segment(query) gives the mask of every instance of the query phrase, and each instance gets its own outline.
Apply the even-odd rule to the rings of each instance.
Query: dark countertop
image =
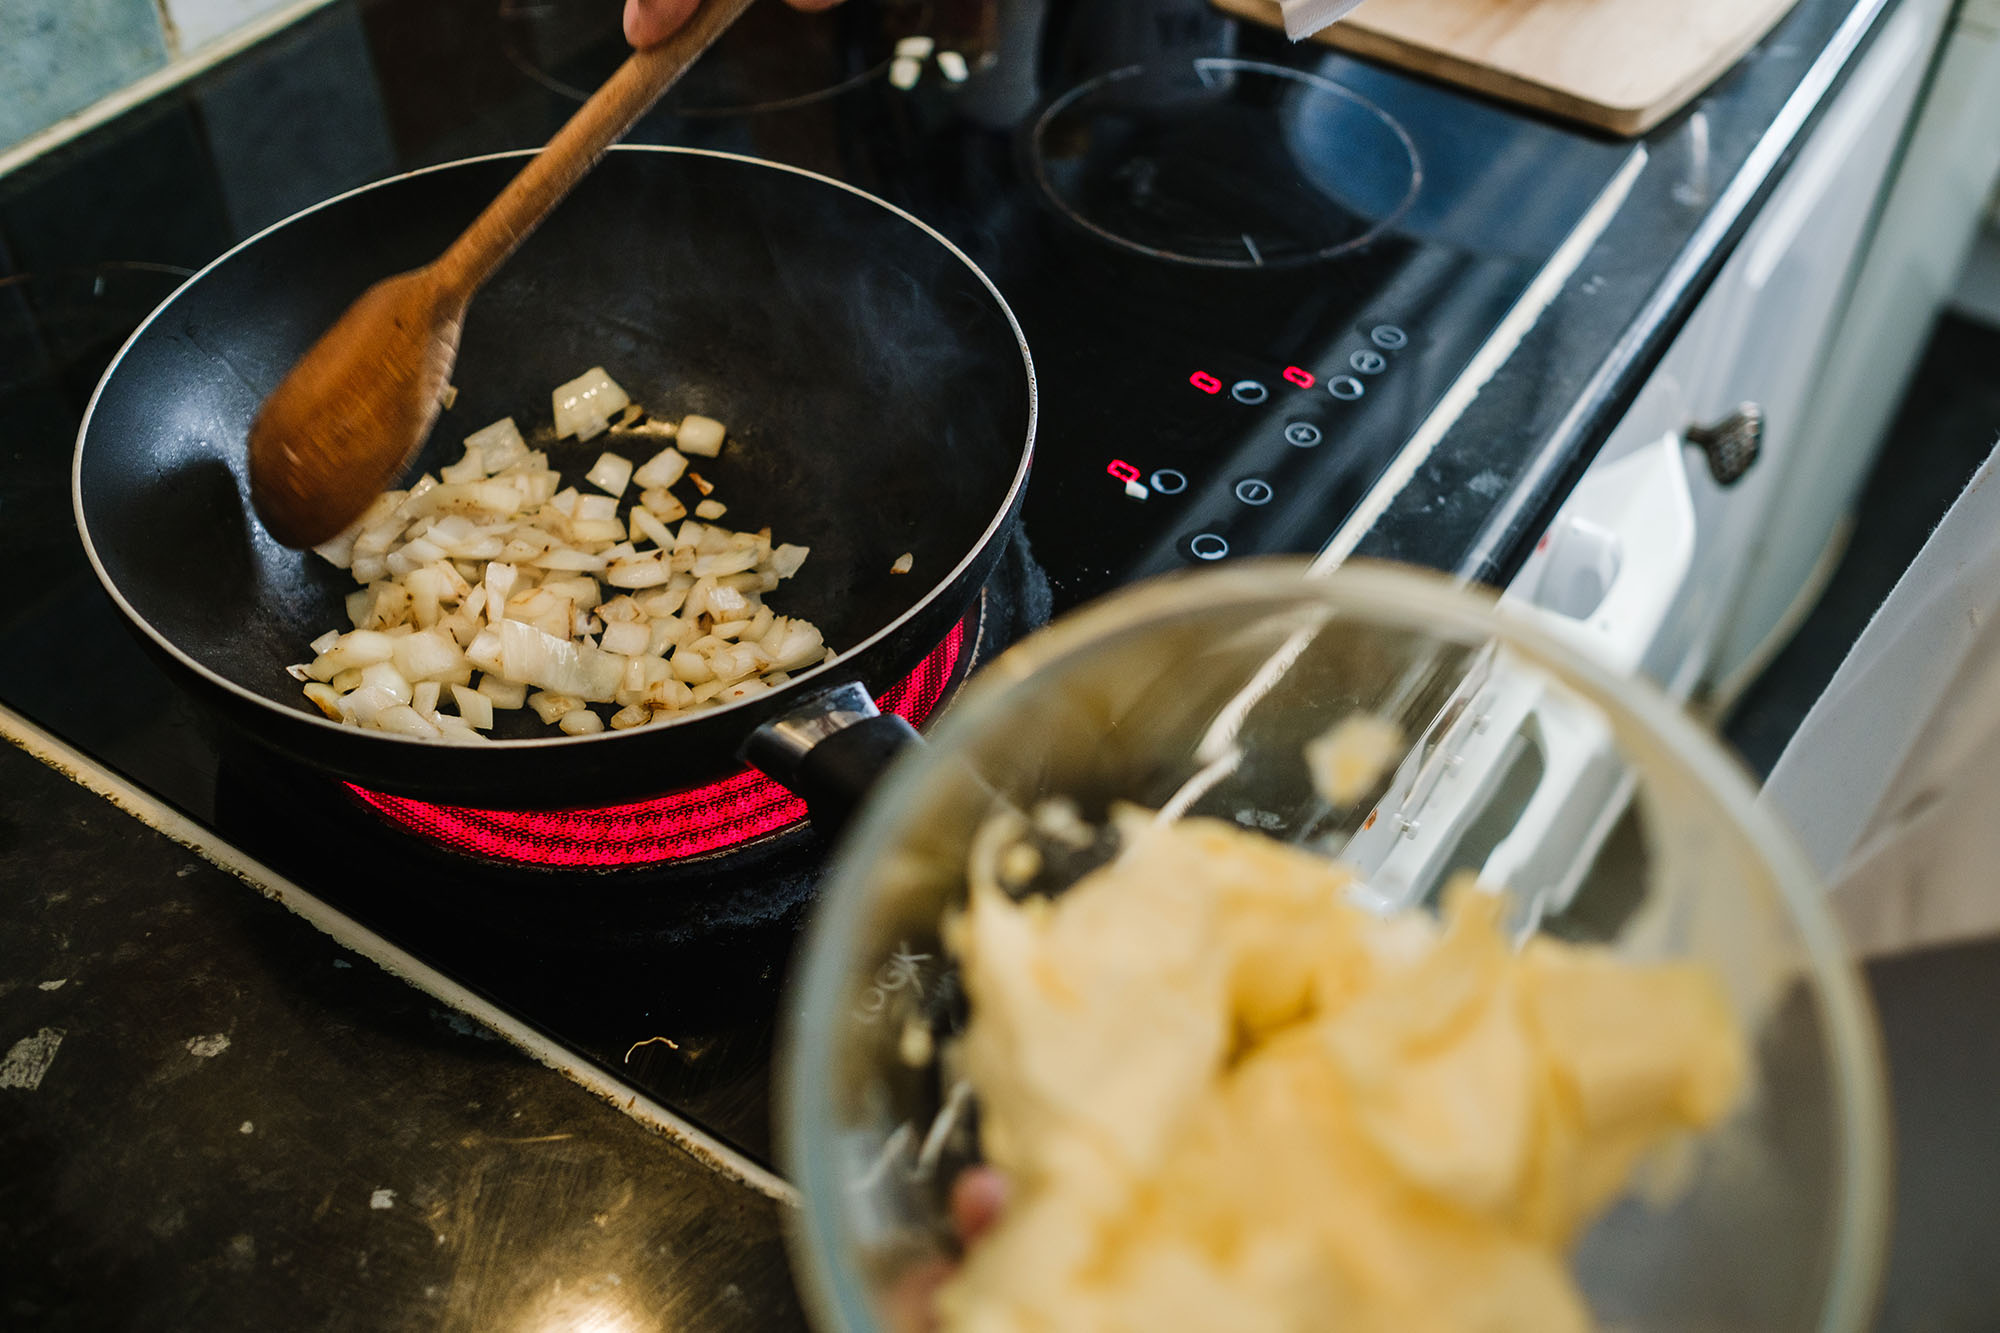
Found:
[[[458,1013],[337,944],[279,905],[11,745],[0,749],[0,1048],[0,1217],[0,1326],[45,1329],[784,1328],[802,1325],[781,1249],[779,1203],[723,1176]]]
[[[0,746],[0,1209],[0,1282],[8,1325],[81,1328],[792,1327],[802,1324],[779,1242],[782,1207],[701,1162],[28,755]],[[1802,84],[1829,91],[1895,0],[1803,0],[1774,35],[1698,104],[1648,137],[1649,162],[1583,268],[1359,548],[1488,577],[1504,572],[1591,455],[1751,217],[1818,102],[1795,103],[1778,139],[1766,137]],[[447,11],[491,11],[487,0],[407,5],[399,42],[366,47],[353,3],[337,3],[282,36],[92,135],[106,168],[88,198],[57,189],[32,167],[0,185],[10,267],[47,269],[113,257],[193,268],[259,225],[392,169],[542,138],[572,105],[559,97],[522,99],[500,53],[480,48],[452,61]],[[1875,966],[1898,1115],[1898,1217],[1884,1327],[1970,1328],[2000,1312],[1991,1208],[2000,1173],[1982,1111],[1996,1088],[2000,945],[1981,945]],[[302,110],[249,137],[241,160],[213,160],[199,139],[202,120],[266,118],[278,93]],[[386,117],[344,73],[343,59],[414,90]],[[190,160],[215,188],[182,198]],[[276,154],[309,169],[266,171]]]

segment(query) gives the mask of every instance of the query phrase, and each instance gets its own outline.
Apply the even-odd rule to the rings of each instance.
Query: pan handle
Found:
[[[814,696],[791,711],[760,726],[744,743],[741,758],[805,799],[812,822],[824,832],[832,832],[845,823],[882,774],[905,749],[921,740],[917,732],[900,715],[882,715],[861,683],[850,682]]]

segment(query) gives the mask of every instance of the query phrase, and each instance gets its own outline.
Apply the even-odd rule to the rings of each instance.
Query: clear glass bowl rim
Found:
[[[903,811],[928,788],[932,769],[960,736],[975,736],[1001,721],[1041,671],[1120,633],[1216,604],[1285,606],[1316,600],[1344,615],[1466,642],[1498,641],[1545,669],[1612,716],[1626,714],[1660,742],[1662,757],[1717,797],[1717,812],[1757,847],[1806,949],[1806,968],[1824,1007],[1835,1098],[1832,1120],[1839,1139],[1837,1194],[1839,1219],[1819,1323],[1821,1333],[1857,1333],[1871,1324],[1879,1297],[1887,1239],[1890,1123],[1879,1031],[1856,966],[1826,903],[1824,889],[1787,828],[1757,801],[1757,787],[1740,763],[1650,682],[1608,671],[1490,593],[1414,567],[1360,560],[1319,572],[1304,558],[1250,558],[1134,584],[1073,611],[1011,647],[976,676],[940,719],[928,743],[900,759],[864,804],[837,844],[822,894],[807,927],[781,1013],[775,1126],[782,1169],[801,1194],[785,1231],[796,1282],[812,1322],[825,1333],[877,1333],[870,1296],[843,1254],[843,1227],[828,1128],[833,1122],[829,1090],[838,994],[868,906],[863,868],[891,841]]]

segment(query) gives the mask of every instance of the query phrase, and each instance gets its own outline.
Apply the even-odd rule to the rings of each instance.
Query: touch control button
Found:
[[[1365,392],[1365,386],[1361,381],[1351,375],[1340,375],[1328,380],[1328,390],[1335,398],[1350,401],[1361,398]]]
[[[1408,344],[1408,335],[1397,326],[1386,324],[1375,326],[1369,336],[1377,346],[1387,350],[1399,350]]]
[[[1260,478],[1247,478],[1238,482],[1235,487],[1235,494],[1240,501],[1248,505],[1259,506],[1269,503],[1273,496],[1272,486]]]
[[[1228,554],[1229,548],[1228,543],[1221,537],[1212,533],[1200,533],[1191,538],[1189,542],[1190,552],[1195,558],[1206,561],[1219,560]]]
[[[1238,402],[1250,405],[1262,403],[1268,399],[1269,391],[1261,382],[1245,379],[1236,382],[1231,388],[1231,394]]]
[[[1323,438],[1319,428],[1311,423],[1299,421],[1290,423],[1286,427],[1284,433],[1286,439],[1290,444],[1302,448],[1310,448],[1319,444]]]
[[[1163,495],[1177,494],[1185,490],[1188,484],[1185,475],[1176,469],[1164,468],[1152,472],[1149,482],[1153,491]]]
[[[1387,360],[1382,354],[1371,349],[1362,349],[1353,353],[1350,358],[1350,364],[1357,372],[1370,375],[1378,373],[1386,368]]]

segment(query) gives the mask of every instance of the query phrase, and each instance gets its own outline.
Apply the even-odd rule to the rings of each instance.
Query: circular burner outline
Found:
[[[803,108],[833,99],[886,77],[895,58],[893,51],[878,62],[831,85],[790,96],[739,105],[687,106],[674,103],[671,93],[659,106],[668,114],[685,119],[719,119],[775,113]],[[523,7],[522,0],[499,0],[498,14],[503,27],[502,52],[516,70],[551,93],[582,104],[591,94],[552,76],[521,51],[510,21],[521,19],[537,5]],[[932,11],[928,3],[918,11],[918,22],[911,35],[919,35],[928,29]]]
[[[1196,57],[1191,63],[1195,71],[1226,70],[1263,74],[1297,82],[1345,100],[1374,115],[1396,137],[1407,155],[1411,180],[1401,200],[1360,235],[1314,252],[1269,262],[1259,258],[1239,260],[1190,255],[1149,246],[1101,226],[1077,210],[1054,188],[1041,147],[1047,129],[1056,117],[1083,98],[1111,84],[1139,75],[1148,67],[1139,63],[1103,73],[1061,94],[1044,109],[1032,127],[1029,138],[1031,166],[1037,186],[1065,217],[1094,235],[1121,248],[1162,261],[1207,268],[1248,271],[1276,271],[1324,261],[1358,249],[1379,237],[1410,210],[1422,185],[1423,169],[1414,141],[1398,121],[1368,99],[1322,75],[1277,64],[1230,57]]]

